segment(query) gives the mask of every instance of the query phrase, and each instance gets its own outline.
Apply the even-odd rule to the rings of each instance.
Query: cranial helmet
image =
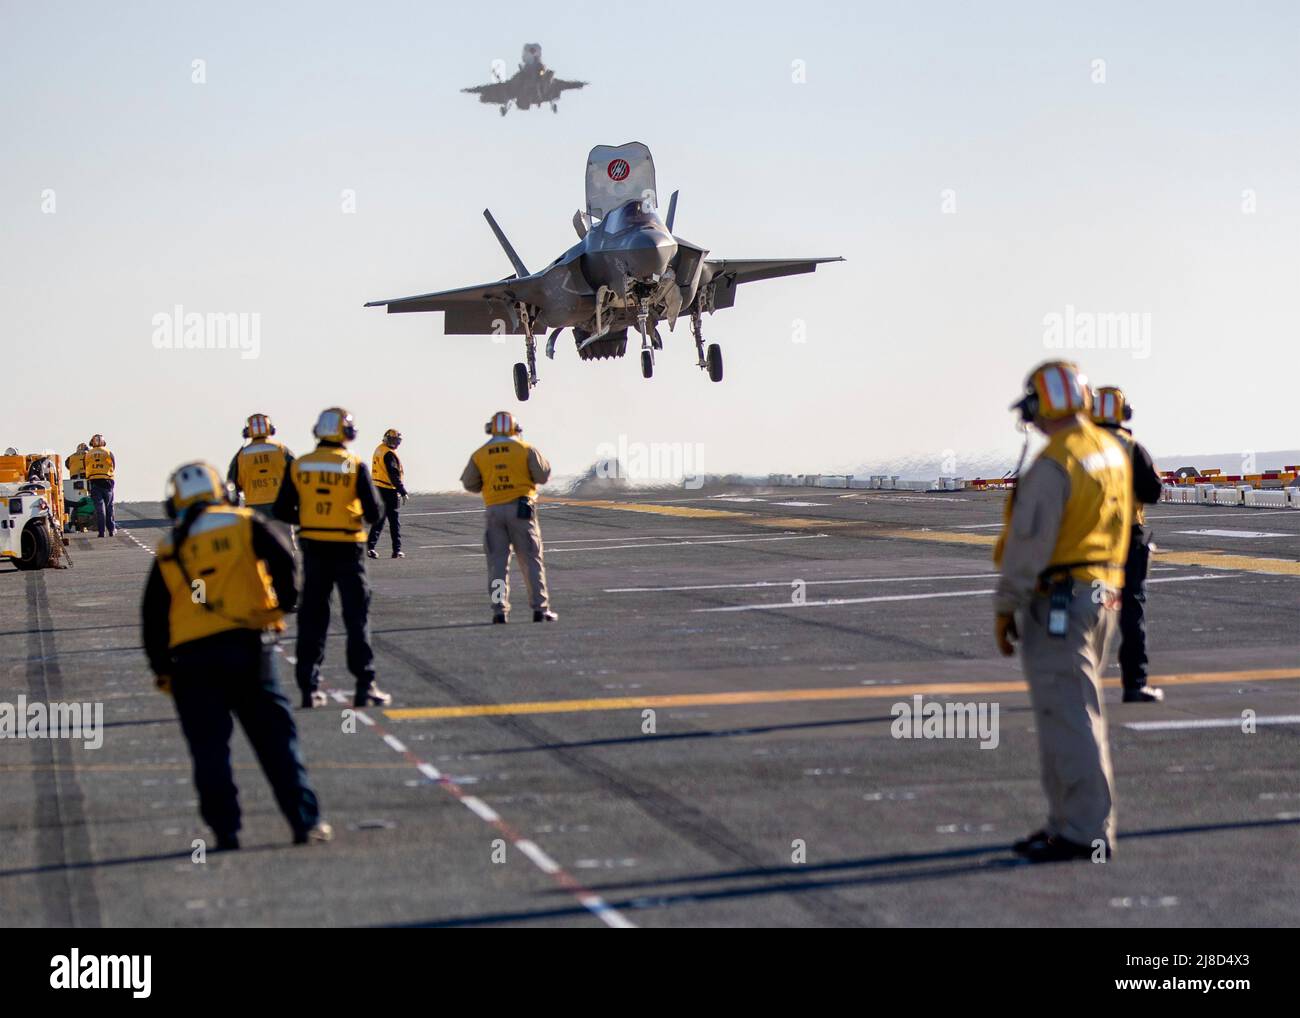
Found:
[[[1087,382],[1075,363],[1064,361],[1049,361],[1035,368],[1026,379],[1023,396],[1011,408],[1020,412],[1021,418],[1026,422],[1060,420],[1090,409],[1091,395]]]

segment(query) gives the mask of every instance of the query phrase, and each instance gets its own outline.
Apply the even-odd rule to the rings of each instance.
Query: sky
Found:
[[[643,4],[77,3],[0,1],[0,348],[4,356],[0,444],[65,453],[100,431],[118,457],[119,498],[157,499],[173,467],[196,457],[228,464],[248,413],[269,412],[290,449],[306,452],[317,412],[338,403],[354,412],[366,457],[387,427],[398,427],[411,489],[450,490],[493,411],[511,408],[560,474],[583,471],[608,447],[678,447],[706,472],[830,472],[897,457],[932,458],[962,468],[1020,447],[1009,406],[1034,364],[1062,353],[1078,360],[1092,382],[1126,387],[1138,436],[1157,454],[1294,448],[1300,244],[1300,7],[1289,3],[716,3],[691,7],[689,19]],[[364,302],[498,280],[511,268],[481,217],[489,206],[529,267],[543,266],[572,244],[589,148],[638,140],[653,151],[660,194],[681,190],[675,230],[720,258],[845,256],[812,274],[742,286],[735,307],[705,319],[705,337],[724,348],[726,380],[713,385],[697,367],[686,321],[668,335],[653,380],[642,380],[636,358],[583,364],[566,333],[527,404],[515,402],[510,375],[522,338],[443,337],[441,314],[387,315]],[[458,89],[488,81],[494,59],[513,71],[528,41],[559,76],[591,82],[549,109],[499,113]],[[160,323],[181,312],[258,316],[257,350],[158,349]],[[1121,321],[1109,349],[1078,347]]]

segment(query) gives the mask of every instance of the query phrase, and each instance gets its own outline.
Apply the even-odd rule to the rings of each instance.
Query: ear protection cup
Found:
[[[1013,407],[1019,411],[1020,420],[1027,424],[1032,422],[1038,411],[1039,396],[1032,389]]]
[[[271,425],[269,432],[270,435],[273,436],[278,432],[274,425]]]
[[[242,437],[247,440],[250,436],[250,430],[246,425],[242,430]]]

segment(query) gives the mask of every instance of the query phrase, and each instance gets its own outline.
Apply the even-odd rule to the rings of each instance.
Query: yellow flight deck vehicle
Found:
[[[65,514],[62,481],[62,460],[54,453],[21,454],[10,448],[0,458],[0,559],[12,561],[19,570],[30,570],[71,564],[67,554],[64,534]]]

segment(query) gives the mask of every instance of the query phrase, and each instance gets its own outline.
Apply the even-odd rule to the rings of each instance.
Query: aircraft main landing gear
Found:
[[[708,373],[710,380],[716,383],[721,381],[723,377],[723,361],[720,345],[715,343],[709,344],[706,350],[703,338],[701,316],[698,311],[693,311],[691,317],[691,327],[697,350],[697,366]]]
[[[520,402],[528,401],[531,388],[537,385],[538,381],[536,366],[536,341],[533,331],[533,322],[526,304],[520,303],[517,308],[521,325],[524,329],[526,346],[526,363],[521,362],[514,365],[513,374],[515,393]]]

